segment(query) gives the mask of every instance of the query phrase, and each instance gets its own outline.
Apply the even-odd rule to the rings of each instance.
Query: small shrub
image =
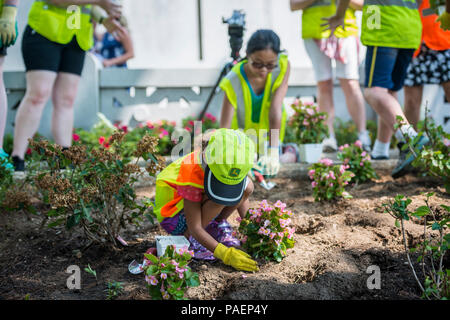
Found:
[[[295,141],[299,144],[316,144],[320,143],[329,135],[327,123],[328,114],[325,112],[319,112],[317,106],[312,104],[303,104],[300,99],[296,99],[294,103],[291,106],[295,112],[288,122],[288,126],[295,128]]]
[[[351,145],[347,144],[339,147],[339,151],[337,155],[338,159],[340,159],[349,170],[355,174],[351,181],[353,183],[359,183],[367,181],[373,179],[379,179],[376,173],[372,167],[370,160],[370,156],[367,152],[363,150],[361,141],[357,140],[356,142]]]
[[[278,200],[274,205],[270,205],[266,200],[263,200],[258,208],[253,208],[248,211],[244,219],[237,218],[240,222],[239,231],[241,235],[241,241],[244,249],[255,258],[263,258],[267,260],[274,260],[280,263],[286,255],[286,250],[294,247],[294,242],[293,235],[295,231],[295,227],[289,227],[291,222],[292,212],[285,209],[286,205]]]
[[[308,175],[312,182],[313,194],[315,201],[332,200],[342,197],[345,199],[349,199],[353,197],[345,190],[345,187],[351,180],[355,176],[353,172],[346,170],[351,167],[348,165],[333,165],[333,161],[329,159],[322,159],[317,163],[313,164],[309,169]]]
[[[176,251],[174,246],[167,246],[165,253],[159,258],[151,254],[143,254],[148,261],[144,267],[145,280],[146,280],[150,296],[155,300],[186,300],[185,295],[186,290],[190,287],[194,287],[199,286],[200,282],[197,273],[193,273],[188,265],[193,256],[193,252],[181,249],[179,253]]]
[[[435,193],[426,194],[425,206],[418,207],[414,212],[410,211],[408,207],[413,200],[402,195],[397,195],[394,199],[382,204],[385,213],[390,214],[395,220],[395,225],[401,228],[405,253],[406,253],[409,265],[413,273],[415,279],[423,293],[422,298],[433,299],[441,299],[446,300],[450,299],[450,269],[446,269],[444,262],[444,258],[450,247],[450,234],[448,231],[450,227],[450,207],[443,204],[436,208],[430,205],[429,200]],[[413,217],[422,220],[424,224],[423,241],[414,248],[409,249],[405,229],[404,221]],[[424,279],[423,284],[419,279],[410,257],[410,252],[419,252],[420,254],[417,260],[421,266]],[[435,232],[434,238],[430,233]]]
[[[105,290],[107,293],[107,300],[113,300],[117,298],[123,291],[123,287],[121,282],[117,282],[115,281],[113,282],[108,282],[107,285],[107,289]]]

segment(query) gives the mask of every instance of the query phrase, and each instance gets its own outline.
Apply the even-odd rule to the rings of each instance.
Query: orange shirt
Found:
[[[419,9],[423,26],[422,40],[430,49],[439,51],[444,50],[450,49],[450,31],[445,31],[440,28],[440,23],[436,21],[439,16],[435,14],[427,15],[423,16],[423,10],[430,9],[429,0],[423,0]],[[415,56],[420,52],[420,48],[416,51]]]

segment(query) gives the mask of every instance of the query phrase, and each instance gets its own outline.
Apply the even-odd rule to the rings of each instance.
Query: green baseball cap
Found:
[[[204,187],[206,193],[210,199],[217,203],[229,206],[238,204],[242,198],[247,182],[247,174],[254,165],[255,153],[256,151],[254,142],[240,130],[235,130],[222,128],[215,131],[211,137],[205,151],[205,158],[207,165],[205,172]]]

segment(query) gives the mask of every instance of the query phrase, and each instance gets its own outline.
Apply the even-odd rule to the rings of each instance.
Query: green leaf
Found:
[[[57,219],[57,220],[53,222],[48,224],[48,227],[51,228],[58,226],[64,223],[67,220],[64,218],[61,218]]]
[[[81,216],[79,215],[81,214],[75,214],[71,216],[67,219],[67,223],[66,226],[67,230],[69,230],[75,226],[79,224]]]
[[[400,225],[400,223],[398,219],[397,218],[395,221],[395,226],[398,228],[402,227]]]
[[[433,230],[440,230],[441,229],[441,225],[440,227],[439,223],[435,222],[434,224],[433,222],[432,229]]]
[[[155,256],[152,254],[144,254],[145,257],[154,264],[157,264],[159,261],[159,259]]]
[[[417,209],[414,213],[415,216],[419,216],[421,217],[426,215],[430,213],[430,210],[428,206],[422,206],[418,208]]]

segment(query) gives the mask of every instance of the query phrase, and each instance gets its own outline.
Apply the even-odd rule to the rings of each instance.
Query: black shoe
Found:
[[[17,156],[14,156],[12,157],[14,169],[16,172],[24,172],[25,170],[25,161]]]
[[[371,155],[371,160],[389,160],[389,156],[375,156]]]

